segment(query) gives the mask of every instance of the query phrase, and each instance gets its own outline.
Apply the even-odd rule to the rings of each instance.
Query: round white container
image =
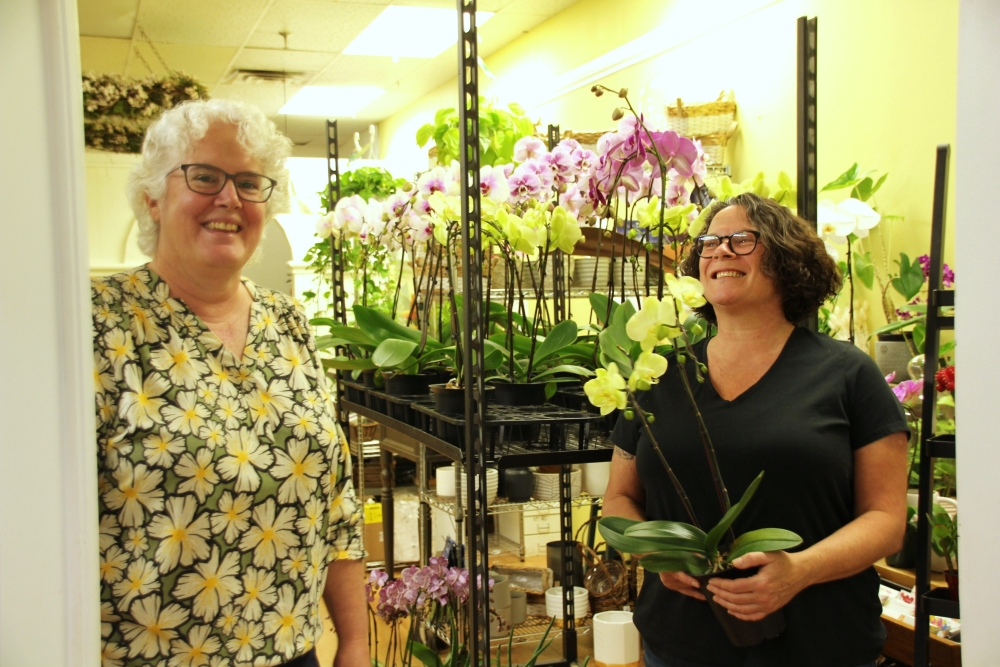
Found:
[[[639,634],[633,622],[632,612],[620,611],[606,611],[594,615],[593,620],[594,644],[594,657],[596,665],[638,665],[640,657],[640,645]]]
[[[546,615],[552,617],[559,619],[563,618],[562,586],[557,586],[548,589],[545,594]],[[576,619],[584,618],[589,612],[589,596],[587,590],[582,587],[574,587],[574,615]]]
[[[454,466],[443,466],[436,469],[436,493],[438,496],[449,497],[455,496],[456,489],[455,470]]]

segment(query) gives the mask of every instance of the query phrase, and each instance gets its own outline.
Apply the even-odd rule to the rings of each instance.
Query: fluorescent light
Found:
[[[343,53],[349,55],[380,56],[418,58],[434,58],[458,42],[457,10],[452,9],[400,6],[390,5],[347,46]],[[482,25],[493,16],[493,12],[476,12],[477,27]]]
[[[279,110],[278,114],[291,115],[340,117],[353,116],[384,93],[384,89],[366,86],[304,86]]]

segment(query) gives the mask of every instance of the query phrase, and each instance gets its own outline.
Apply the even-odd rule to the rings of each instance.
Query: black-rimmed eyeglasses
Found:
[[[724,242],[728,242],[731,252],[738,255],[746,255],[752,253],[755,249],[760,236],[759,232],[752,230],[743,230],[727,235],[704,235],[694,238],[693,251],[699,256],[705,258],[712,257],[716,251]]]
[[[177,169],[183,170],[188,188],[194,192],[207,195],[216,195],[222,191],[227,181],[232,179],[238,196],[241,200],[251,203],[263,203],[268,200],[277,184],[275,180],[263,175],[251,172],[243,172],[236,174],[230,174],[214,166],[202,164],[181,164]]]

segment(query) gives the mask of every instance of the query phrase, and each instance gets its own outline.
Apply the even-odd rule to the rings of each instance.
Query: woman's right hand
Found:
[[[659,574],[661,581],[666,588],[694,598],[703,601],[706,599],[700,591],[700,586],[697,580],[688,574],[683,572],[663,572]]]

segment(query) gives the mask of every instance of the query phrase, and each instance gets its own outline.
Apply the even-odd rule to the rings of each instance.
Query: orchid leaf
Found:
[[[709,531],[705,543],[705,547],[706,555],[710,561],[713,561],[718,551],[718,545],[720,540],[749,502],[762,480],[764,474],[763,470],[749,486],[743,496],[737,504],[730,507],[718,524]]]
[[[708,572],[710,566],[708,561],[703,556],[683,551],[669,551],[665,552],[648,554],[640,559],[639,563],[646,571],[657,573],[682,571],[694,575],[699,575]]]
[[[379,342],[357,327],[342,324],[328,318],[315,318],[309,322],[315,326],[329,326],[328,334],[332,336],[350,341],[352,343],[369,346],[374,348]]]
[[[564,320],[555,326],[549,333],[541,344],[537,347],[532,364],[532,369],[541,361],[552,355],[556,354],[562,349],[576,341],[578,330],[578,326],[573,320]]]
[[[623,553],[636,554],[645,554],[672,550],[670,542],[652,538],[633,538],[616,531],[604,523],[606,519],[602,519],[598,525],[599,532],[608,544]],[[685,550],[676,550],[680,553]],[[621,517],[608,517],[612,519]]]
[[[381,368],[395,367],[408,359],[417,347],[418,343],[413,341],[391,338],[382,342],[372,354],[372,360],[375,365]]]
[[[917,317],[906,320],[900,320],[896,322],[885,325],[873,331],[868,337],[880,335],[878,334],[890,333],[914,326],[923,321],[923,317]]]
[[[743,533],[734,542],[726,561],[728,563],[748,553],[755,552],[764,552],[786,550],[802,544],[802,538],[794,532],[778,528],[764,528]]]
[[[513,346],[515,354],[527,355],[530,351],[531,341],[528,337],[515,334],[513,336]],[[506,343],[507,343],[506,334],[502,333],[498,333],[490,336],[486,339],[507,350]]]
[[[421,332],[401,325],[386,315],[376,310],[359,305],[354,305],[353,310],[358,328],[367,334],[375,341],[379,343],[391,338],[420,342]],[[429,338],[427,342],[429,346],[437,346],[441,344]]]
[[[675,548],[698,553],[704,553],[705,541],[707,537],[706,533],[698,528],[686,523],[670,521],[648,521],[637,524],[626,529],[625,536],[635,538],[653,538]]]
[[[872,289],[874,284],[875,271],[875,267],[872,261],[870,252],[861,253],[853,252],[854,268],[855,274],[868,289]]]
[[[887,173],[881,176],[872,188],[869,194],[869,197],[873,196],[878,191],[885,181],[888,175]],[[889,219],[890,216],[883,216],[883,219]],[[891,217],[896,217],[895,215]]]
[[[438,653],[425,645],[417,641],[412,641],[410,645],[413,656],[419,660],[427,667],[442,667],[442,663]]]
[[[920,320],[914,327],[912,332],[914,345],[919,354],[923,354],[924,350],[926,334],[926,326],[924,322]]]
[[[367,370],[377,368],[371,359],[351,359],[344,357],[335,357],[333,358],[323,359],[323,363],[324,367],[340,370]]]
[[[539,381],[544,378],[560,373],[566,373],[586,377],[590,377],[594,376],[594,371],[583,367],[563,364],[553,367],[546,370],[533,376],[533,381]]]
[[[618,303],[608,297],[607,295],[596,292],[592,292],[589,296],[589,300],[594,313],[600,323],[605,326],[613,317],[619,305]]]

